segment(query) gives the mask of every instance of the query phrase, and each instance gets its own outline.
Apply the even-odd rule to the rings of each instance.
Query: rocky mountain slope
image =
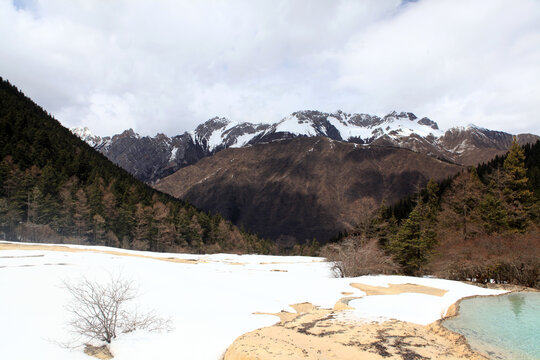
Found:
[[[324,243],[342,230],[350,229],[384,201],[391,203],[423,186],[429,178],[443,179],[461,170],[461,166],[407,149],[384,146],[366,146],[334,140],[324,136],[312,137],[303,137],[240,148],[227,149],[201,160],[197,164],[183,168],[172,175],[158,181],[154,187],[179,198],[188,199],[198,207],[221,215],[247,230],[285,245],[316,239]]]
[[[131,129],[115,136],[102,138],[95,136],[86,128],[74,128],[72,131],[111,160],[143,181],[153,182],[203,158],[230,147],[242,147],[300,137],[324,136],[330,139],[365,145],[370,144],[384,146],[401,147],[464,165],[472,165],[487,161],[496,155],[504,153],[511,143],[512,134],[480,128],[473,125],[453,128],[443,132],[435,122],[425,117],[420,119],[410,112],[393,112],[383,117],[364,114],[350,114],[340,111],[333,113],[327,113],[316,111],[298,111],[273,124],[257,124],[233,122],[225,118],[213,118],[200,125],[193,131],[171,137],[161,134],[151,137],[141,137]],[[534,142],[539,137],[529,134],[518,135],[520,143]]]

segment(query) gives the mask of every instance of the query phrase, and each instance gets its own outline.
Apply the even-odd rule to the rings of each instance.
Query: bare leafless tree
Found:
[[[322,249],[321,254],[324,257],[331,263],[331,269],[335,277],[353,277],[374,274],[391,274],[397,272],[397,265],[392,261],[391,257],[385,254],[378,246],[376,240],[362,240],[355,238],[348,238],[337,244],[329,244]]]
[[[140,313],[126,306],[137,297],[137,289],[133,282],[117,277],[112,276],[106,284],[90,280],[84,277],[76,283],[64,282],[65,287],[71,294],[73,298],[66,308],[71,313],[72,318],[69,324],[73,332],[86,341],[97,340],[109,343],[121,333],[127,333],[139,329],[149,331],[171,331],[170,320],[164,319],[151,312]]]

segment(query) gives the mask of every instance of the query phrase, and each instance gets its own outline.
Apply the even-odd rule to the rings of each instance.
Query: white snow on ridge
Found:
[[[408,119],[404,118],[389,118],[386,123],[382,123],[380,127],[384,129],[385,133],[395,131],[399,132],[399,136],[409,136],[414,133],[423,137],[429,136],[430,134],[437,137],[444,135],[443,131],[434,129],[427,125],[423,125],[418,123],[419,119],[414,120],[412,121]]]
[[[88,127],[73,127],[69,129],[70,131],[71,132],[82,140],[89,144],[90,146],[94,147],[100,144],[102,139],[98,136],[94,136],[91,131]]]
[[[227,125],[223,127],[213,131],[208,141],[208,147],[211,152],[219,146],[224,145],[227,139],[228,131],[234,128],[244,124],[234,121],[230,121]],[[240,135],[236,138],[234,143],[229,146],[230,147],[237,148],[246,146],[253,138],[263,133],[264,129],[253,133],[247,133]]]
[[[265,132],[262,130],[251,134],[247,133],[238,137],[233,145],[229,146],[233,148],[238,148],[246,146],[252,139],[261,134]]]
[[[306,111],[292,114],[262,130],[250,133],[242,128],[256,127],[262,124],[242,123],[224,118],[213,118],[202,124],[194,130],[186,133],[196,142],[201,144],[206,143],[208,151],[213,151],[219,147],[244,147],[254,138],[262,134],[268,135],[277,132],[284,132],[299,136],[316,136],[321,135],[330,136],[323,125],[317,129],[315,123],[316,119],[321,120],[325,119],[336,128],[342,139],[346,141],[352,138],[359,138],[365,141],[372,140],[387,135],[396,140],[414,134],[424,137],[431,135],[437,138],[445,135],[443,131],[431,128],[431,126],[417,123],[422,119],[409,120],[409,113],[401,113],[393,112],[382,118],[365,114],[349,114],[339,111],[332,114]],[[88,128],[70,128],[73,133],[93,147],[105,150],[109,147],[112,141],[111,137],[104,137],[94,136]],[[127,133],[139,138],[141,137],[130,129]],[[354,124],[358,119],[362,120],[365,126]],[[230,136],[229,132],[234,129],[236,138]],[[171,162],[176,158],[171,153]],[[374,119],[374,123],[369,122]]]
[[[110,147],[112,140],[110,137],[101,137],[93,134],[88,127],[73,127],[68,130],[72,133],[78,137],[89,145],[94,148],[106,149]]]
[[[330,123],[340,132],[342,139],[347,140],[351,138],[359,138],[367,140],[373,137],[377,138],[385,134],[395,139],[416,134],[423,137],[426,137],[430,135],[437,137],[444,135],[443,131],[431,128],[429,125],[418,124],[419,119],[411,120],[401,117],[387,117],[385,121],[380,124],[372,126],[360,126],[350,123],[350,121],[345,122],[334,113],[327,118]]]
[[[273,129],[273,131],[278,132],[288,132],[292,134],[299,135],[312,136],[316,136],[317,134],[310,121],[306,120],[299,120],[295,115],[290,115],[277,123]]]
[[[178,148],[179,147],[172,147],[170,151],[169,162],[174,162],[176,159]]]
[[[360,138],[366,140],[387,134],[394,138],[412,135],[414,133],[423,137],[431,135],[438,137],[442,136],[444,132],[440,130],[434,129],[427,125],[418,124],[419,119],[411,120],[399,116],[387,117],[383,123],[375,126],[361,126],[351,123],[350,119],[351,115],[339,112],[334,114],[329,114],[326,118],[330,124],[334,126],[338,131],[342,139],[347,140],[354,138]],[[271,132],[288,132],[296,135],[313,136],[320,135],[311,120],[303,120],[294,115],[290,115],[272,127]],[[358,116],[363,116],[356,114],[352,114]]]
[[[91,137],[93,135],[89,128],[87,127],[73,127],[69,129],[72,133],[76,135],[80,138],[83,139]]]
[[[132,256],[121,256],[108,253],[29,250],[1,250],[0,255],[0,320],[0,338],[3,344],[0,348],[0,359],[89,359],[80,350],[73,352],[59,346],[55,341],[66,341],[70,336],[66,329],[67,315],[63,307],[69,299],[68,293],[62,286],[62,280],[72,281],[84,276],[96,279],[107,279],[110,273],[122,275],[140,285],[140,295],[138,302],[142,308],[154,309],[162,316],[171,318],[174,328],[170,334],[152,334],[141,332],[124,334],[114,341],[111,348],[116,360],[163,359],[219,359],[228,346],[239,336],[245,333],[277,322],[276,316],[254,315],[253,312],[278,312],[282,310],[292,311],[290,304],[308,302],[330,309],[342,296],[341,291],[353,292],[353,296],[362,296],[362,292],[348,285],[353,282],[382,286],[392,283],[414,283],[449,290],[443,297],[415,294],[369,296],[349,303],[357,310],[342,312],[340,318],[353,323],[359,319],[366,321],[394,318],[424,324],[438,319],[445,313],[448,306],[462,296],[498,294],[502,291],[489,290],[449,280],[393,276],[372,276],[344,279],[331,277],[328,264],[322,258],[218,254],[213,255],[165,254],[123,250],[111,248],[72,246],[77,248],[121,252]],[[145,258],[140,256],[201,260],[196,264],[178,263]]]
[[[351,124],[344,123],[341,119],[338,118],[334,115],[332,115],[327,118],[330,123],[338,130],[342,139],[347,140],[351,138],[355,138],[368,139],[373,136],[373,129],[366,127],[362,127]]]
[[[224,132],[239,124],[238,122],[229,121],[227,125],[216,130],[212,132],[211,136],[208,140],[208,146],[210,150],[213,150],[224,142]]]

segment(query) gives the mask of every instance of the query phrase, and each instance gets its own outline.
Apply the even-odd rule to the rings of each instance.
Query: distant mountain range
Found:
[[[130,129],[111,137],[94,136],[88,128],[72,128],[71,131],[114,162],[141,180],[152,183],[186,166],[194,164],[201,159],[227,148],[239,148],[300,137],[309,137],[320,136],[335,140],[364,145],[373,145],[405,148],[421,153],[461,165],[472,165],[489,160],[496,155],[504,153],[511,143],[512,135],[504,132],[490,130],[471,125],[464,127],[455,127],[445,131],[441,130],[435,121],[425,117],[420,118],[409,112],[392,112],[382,117],[365,114],[350,114],[340,111],[333,113],[327,113],[316,111],[298,111],[273,124],[238,123],[224,118],[215,117],[198,126],[194,131],[171,137],[161,134],[152,137],[140,136]],[[519,134],[518,139],[522,144],[536,141],[540,137],[530,134]]]

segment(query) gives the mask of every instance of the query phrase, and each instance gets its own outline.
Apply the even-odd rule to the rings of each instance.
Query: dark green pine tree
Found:
[[[523,232],[527,226],[529,215],[533,202],[533,194],[529,189],[527,174],[527,170],[525,166],[525,156],[522,147],[518,145],[516,138],[513,141],[503,165],[504,174],[503,177],[503,195],[508,215],[508,222],[510,230],[518,232]]]
[[[420,273],[422,269],[428,261],[432,250],[436,244],[436,233],[434,228],[439,207],[438,203],[439,199],[437,194],[438,187],[435,181],[431,180],[427,186],[427,201],[423,201],[420,195],[417,204],[407,219],[403,221],[396,235],[391,241],[390,248],[395,260],[400,264],[404,273],[410,275]]]
[[[489,234],[496,233],[508,228],[508,215],[499,198],[495,195],[496,193],[493,189],[497,188],[494,182],[491,182],[488,188],[490,191],[483,196],[479,206],[480,217],[485,231]]]
[[[526,157],[526,161],[525,165],[528,169],[527,176],[529,180],[529,187],[533,193],[537,205],[540,201],[540,139],[534,144],[527,144],[524,148]]]

